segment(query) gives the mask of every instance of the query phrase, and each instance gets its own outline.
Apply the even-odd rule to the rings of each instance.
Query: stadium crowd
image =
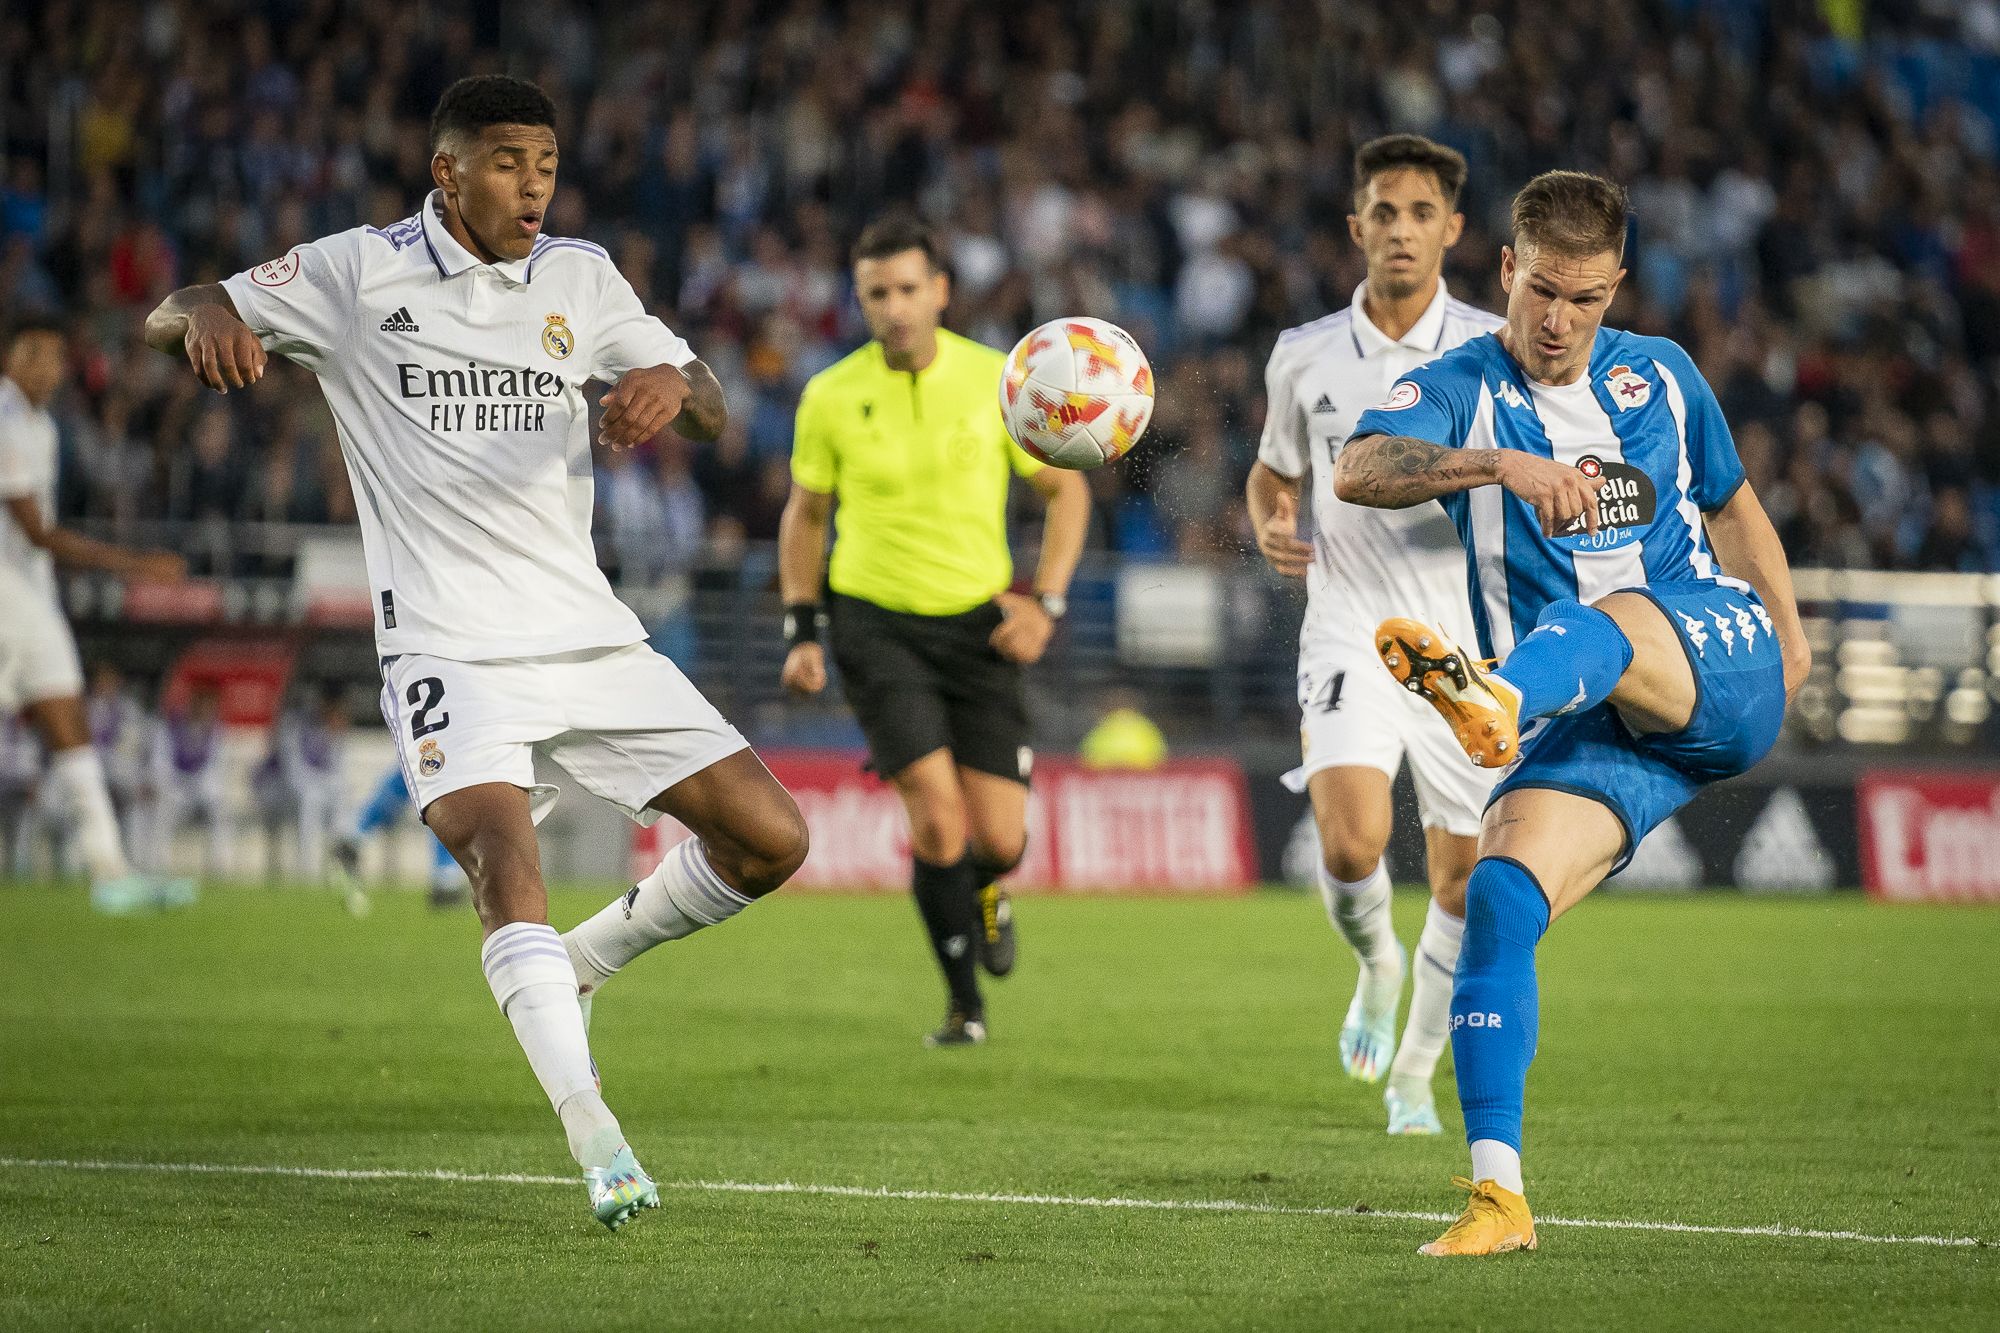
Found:
[[[1532,173],[1558,165],[1604,170],[1630,185],[1637,215],[1632,272],[1610,322],[1680,338],[1719,389],[1753,478],[1798,564],[2000,570],[2000,0],[1919,0],[1890,17],[1852,0],[1670,0],[1309,5],[1273,0],[1114,0],[991,7],[965,0],[472,4],[378,0],[50,0],[1,14],[0,307],[72,315],[80,375],[62,407],[66,515],[110,519],[342,521],[353,508],[328,417],[304,372],[273,362],[288,391],[212,397],[138,341],[143,313],[176,285],[223,277],[328,231],[407,216],[428,185],[425,114],[450,78],[502,67],[541,80],[561,109],[564,173],[550,230],[606,243],[637,288],[716,370],[733,399],[729,433],[701,449],[667,435],[634,457],[601,460],[603,557],[628,580],[653,582],[776,534],[798,387],[861,338],[843,253],[864,220],[892,204],[916,208],[943,227],[956,280],[955,327],[1003,347],[1040,319],[1080,311],[1113,317],[1148,346],[1162,375],[1154,432],[1131,460],[1095,475],[1097,543],[1130,553],[1250,551],[1240,493],[1260,429],[1262,363],[1279,329],[1345,305],[1362,272],[1345,234],[1348,164],[1355,144],[1386,130],[1419,131],[1461,148],[1471,162],[1466,230],[1447,271],[1457,294],[1498,309],[1497,254],[1510,190]]]

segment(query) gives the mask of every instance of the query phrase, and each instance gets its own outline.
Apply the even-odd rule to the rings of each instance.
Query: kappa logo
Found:
[[[381,324],[380,329],[384,332],[420,332],[420,327],[414,319],[406,306],[396,308]]]
[[[1748,607],[1737,607],[1734,612],[1738,630],[1742,637],[1747,651],[1754,650],[1754,641],[1758,632],[1758,626]]]
[[[1557,715],[1566,715],[1572,713],[1587,702],[1588,694],[1584,681],[1579,677],[1577,692],[1570,701],[1557,710]]]
[[[1688,639],[1695,647],[1699,655],[1705,656],[1705,647],[1710,637],[1700,620],[1683,612],[1677,612],[1681,620]]]
[[[1312,414],[1323,414],[1336,412],[1337,408],[1328,395],[1323,393],[1319,397],[1311,409]]]
[[[1502,382],[1494,394],[1505,404],[1511,408],[1519,410],[1527,407],[1527,400],[1511,382]]]
[[[1621,364],[1611,367],[1604,382],[1604,386],[1621,413],[1644,405],[1650,400],[1651,384],[1626,365]]]
[[[1729,619],[1717,611],[1711,610],[1709,614],[1712,622],[1716,626],[1722,641],[1729,656],[1733,656],[1733,650],[1735,635],[1731,628]]]

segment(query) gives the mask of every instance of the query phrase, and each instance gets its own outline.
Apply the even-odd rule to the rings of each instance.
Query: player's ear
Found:
[[[1448,249],[1455,245],[1461,237],[1465,221],[1463,213],[1454,211],[1448,219],[1445,227],[1443,245]]]
[[[1355,214],[1349,214],[1346,219],[1351,242],[1358,247],[1362,247],[1361,218]]]
[[[1516,270],[1516,256],[1512,245],[1503,245],[1501,255],[1501,264],[1500,281],[1502,289],[1510,294]]]
[[[456,158],[440,149],[434,152],[430,163],[431,173],[434,184],[448,195],[456,192]]]

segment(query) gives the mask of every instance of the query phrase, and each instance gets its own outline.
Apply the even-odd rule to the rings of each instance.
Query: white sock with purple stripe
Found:
[[[734,916],[753,901],[724,882],[708,861],[702,841],[691,837],[669,851],[657,868],[638,884],[562,937],[580,994],[586,997],[637,956],[663,942],[679,939]]]
[[[514,922],[498,928],[487,939],[482,951],[482,966],[498,1005],[511,1022],[530,1064],[563,1123],[573,1157],[584,1167],[606,1167],[624,1140],[618,1124],[597,1090],[574,972],[559,935],[546,923]]]
[[[1404,1032],[1390,1071],[1389,1085],[1407,1101],[1420,1101],[1431,1096],[1431,1081],[1448,1037],[1449,1010],[1455,970],[1465,928],[1464,919],[1450,915],[1434,898],[1430,903],[1412,964],[1413,986]]]

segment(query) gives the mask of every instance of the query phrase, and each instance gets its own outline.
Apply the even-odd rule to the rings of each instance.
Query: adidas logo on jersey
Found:
[[[1321,394],[1311,410],[1315,414],[1331,413],[1337,410],[1336,406],[1327,394]]]
[[[383,332],[417,332],[421,330],[406,307],[399,307],[379,326]]]

